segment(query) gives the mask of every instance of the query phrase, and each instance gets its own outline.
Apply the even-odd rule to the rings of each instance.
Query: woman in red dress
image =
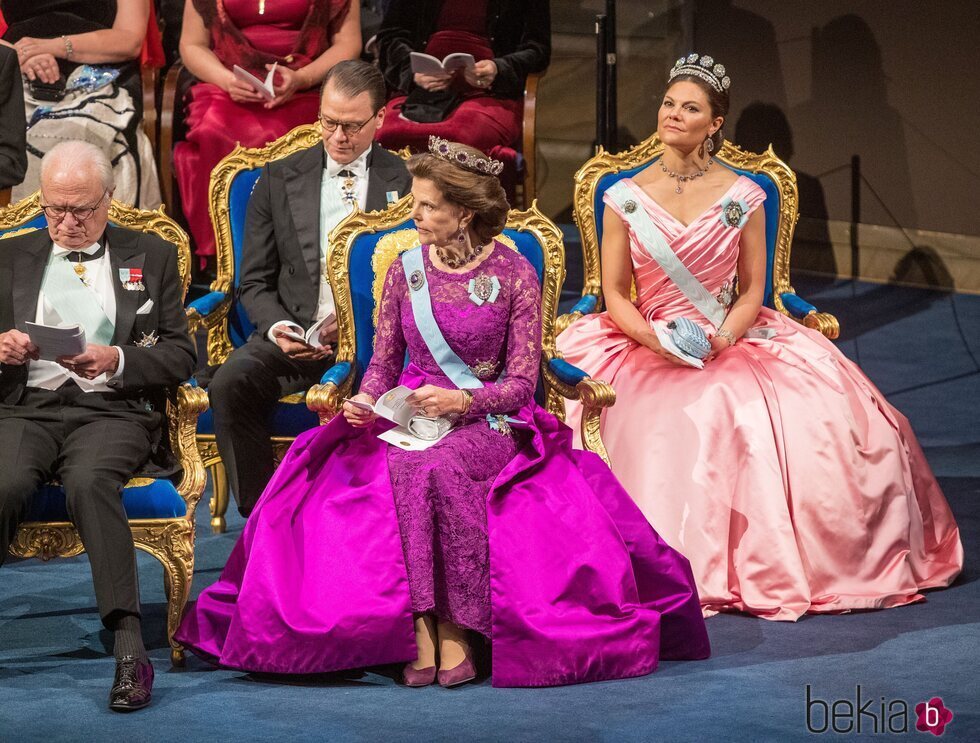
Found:
[[[358,0],[191,0],[186,3],[180,45],[182,62],[199,81],[191,90],[187,110],[187,137],[174,148],[174,165],[183,208],[199,257],[215,253],[213,230],[208,213],[208,187],[211,170],[239,143],[249,147],[261,147],[300,125],[315,122],[318,110],[318,85],[335,62],[358,57],[361,45]],[[263,80],[274,62],[278,64],[274,85],[276,96],[269,102],[232,73],[236,64]]]
[[[551,49],[550,0],[392,0],[378,34],[380,65],[390,92],[397,91],[387,105],[385,128],[378,133],[378,142],[391,150],[409,146],[415,153],[427,150],[429,134],[470,145],[509,164],[512,158],[506,150],[515,148],[522,134],[522,105],[527,74],[545,71],[549,63]],[[412,72],[411,52],[424,52],[441,60],[451,53],[471,53],[476,61],[474,68],[452,74],[430,75]],[[508,186],[514,175],[506,170],[501,179]],[[425,111],[420,115],[411,111],[413,103]]]

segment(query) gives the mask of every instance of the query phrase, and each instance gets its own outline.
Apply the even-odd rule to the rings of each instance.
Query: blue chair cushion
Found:
[[[271,436],[294,437],[319,425],[318,415],[309,410],[305,403],[284,403],[280,402],[275,407],[272,418],[270,432]],[[210,408],[201,414],[198,419],[197,431],[199,435],[214,435],[214,423],[213,410]]]
[[[571,308],[570,313],[575,313],[577,312],[586,315],[595,311],[598,303],[598,297],[593,294],[585,295]]]
[[[36,215],[26,222],[24,223],[5,230],[0,230],[0,235],[6,234],[9,232],[17,232],[21,230],[34,229],[46,229],[47,224],[43,212]]]
[[[129,519],[178,518],[186,515],[186,504],[177,491],[172,482],[166,479],[158,479],[147,485],[124,488],[122,498],[124,508]],[[43,485],[35,495],[26,520],[44,522],[69,520],[66,506],[64,490],[61,486]]]
[[[781,299],[785,307],[794,317],[803,318],[811,312],[815,312],[817,308],[794,293],[787,292],[780,295]]]
[[[234,289],[237,290],[240,280],[240,270],[245,230],[245,223],[248,203],[255,185],[261,173],[261,168],[242,171],[236,175],[230,187],[228,204],[235,269],[234,276]],[[235,301],[230,310],[228,320],[228,331],[232,345],[236,348],[244,344],[255,329],[240,303]]]
[[[549,362],[549,369],[557,376],[559,380],[565,384],[573,387],[590,375],[563,359],[551,359]]]
[[[767,278],[764,305],[773,308],[772,281],[773,263],[781,204],[779,192],[776,183],[764,174],[757,174],[735,168],[730,168],[733,172],[747,176],[763,189],[767,197],[763,207],[765,211],[765,224],[767,252]],[[606,190],[622,179],[636,175],[657,161],[659,157],[648,163],[617,173],[605,175],[599,181],[596,187],[593,206],[596,222],[597,237],[601,246],[604,207],[603,196]]]
[[[202,317],[206,317],[218,307],[225,299],[227,295],[223,292],[213,291],[189,303],[188,307],[197,311]]]

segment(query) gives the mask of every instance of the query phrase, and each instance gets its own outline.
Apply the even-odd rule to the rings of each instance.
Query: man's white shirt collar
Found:
[[[370,147],[356,159],[348,164],[341,164],[334,161],[327,152],[325,153],[326,161],[326,172],[329,178],[336,177],[342,170],[349,170],[356,177],[363,177],[367,175],[367,162],[371,151]]]
[[[80,252],[88,255],[92,255],[100,249],[101,245],[97,242],[85,248],[75,250],[61,247],[55,243],[53,245],[52,254],[56,257],[60,257],[68,255],[72,253]]]

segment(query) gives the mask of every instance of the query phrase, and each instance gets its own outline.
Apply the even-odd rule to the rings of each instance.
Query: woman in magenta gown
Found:
[[[357,58],[361,47],[358,3],[347,0],[187,0],[179,45],[183,63],[199,81],[192,87],[187,105],[185,140],[174,146],[173,162],[183,210],[199,257],[215,254],[214,236],[208,208],[208,192],[211,170],[238,144],[248,147],[262,147],[300,125],[315,123],[318,112],[318,86],[329,69],[340,60]],[[276,98],[269,102],[233,75],[233,66],[238,65],[263,81],[273,63],[278,64],[274,85]]]
[[[355,400],[369,403],[401,382],[415,390],[409,401],[423,416],[456,416],[456,428],[425,451],[407,451],[382,442],[374,416],[346,402],[343,416],[298,437],[252,513],[221,577],[188,611],[178,635],[181,642],[222,665],[255,671],[304,674],[403,661],[405,683],[418,687],[435,681],[451,687],[475,676],[469,639],[475,634],[491,639],[494,686],[545,686],[642,675],[654,670],[660,658],[689,659],[708,657],[709,645],[688,562],[659,538],[601,460],[592,453],[573,450],[570,430],[533,402],[541,353],[540,292],[536,270],[517,252],[492,239],[503,227],[508,206],[496,177],[470,169],[482,154],[455,144],[448,157],[467,152],[469,166],[426,153],[411,160],[416,222],[424,246],[408,252],[388,270],[381,301],[374,355]],[[443,341],[474,383],[464,392],[433,355],[431,332],[420,332],[412,293],[423,291]]]
[[[948,586],[962,569],[963,553],[957,526],[906,418],[892,407],[861,371],[821,335],[762,305],[765,279],[764,193],[753,181],[713,162],[710,151],[720,145],[730,80],[712,58],[691,55],[676,64],[659,112],[658,133],[665,146],[661,161],[606,193],[603,223],[603,291],[608,311],[580,319],[557,339],[566,360],[614,386],[618,403],[604,413],[601,432],[616,474],[662,537],[691,560],[705,614],[736,609],[770,619],[795,620],[805,613],[894,607],[923,599],[920,590]],[[681,316],[699,323],[710,337],[711,353],[703,370],[693,368],[663,348],[653,329]],[[686,266],[711,302],[722,304],[720,327],[709,319],[653,256],[652,245],[661,244]],[[580,407],[569,405],[569,425],[580,419]]]

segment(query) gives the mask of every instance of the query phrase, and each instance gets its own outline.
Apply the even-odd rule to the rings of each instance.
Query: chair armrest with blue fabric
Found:
[[[836,317],[828,313],[819,312],[816,307],[796,294],[794,289],[780,294],[780,299],[786,312],[809,328],[816,330],[829,339],[833,340],[839,337],[840,327]]]
[[[312,412],[317,413],[324,422],[335,415],[340,409],[343,398],[348,396],[353,384],[353,372],[354,364],[350,361],[338,361],[325,372],[321,378],[320,383],[311,387],[306,394],[306,405]]]
[[[549,393],[554,392],[563,398],[579,401],[583,407],[580,433],[584,448],[597,454],[609,465],[610,460],[600,434],[600,427],[602,410],[616,404],[616,395],[611,385],[603,381],[591,378],[587,373],[556,355],[546,354],[546,363],[542,365],[542,371]],[[564,406],[563,401],[559,400],[560,405]],[[550,403],[547,408],[553,409]]]

